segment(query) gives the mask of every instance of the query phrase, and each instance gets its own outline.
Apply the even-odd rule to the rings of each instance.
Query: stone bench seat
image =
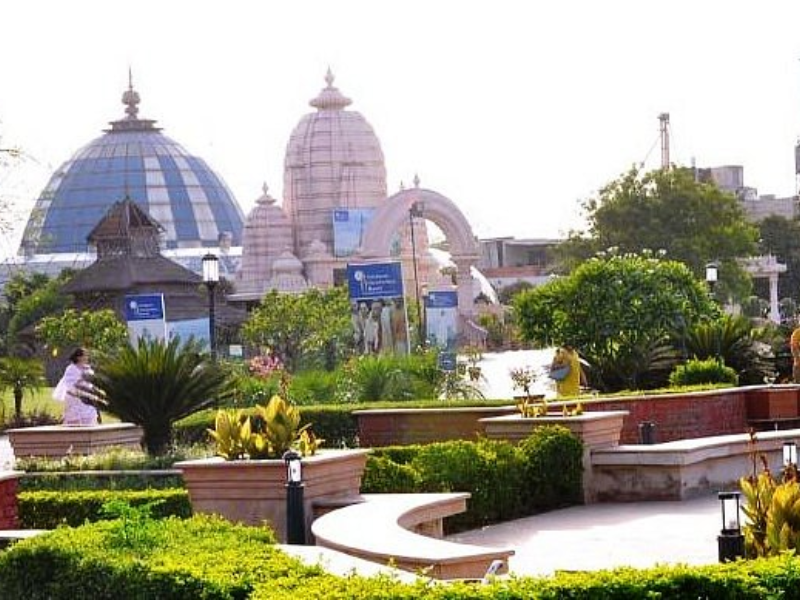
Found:
[[[616,447],[594,450],[591,455],[594,490],[599,501],[681,500],[721,490],[738,488],[738,480],[752,472],[750,437],[745,433],[739,434],[681,440],[651,445],[621,445]],[[783,442],[798,440],[800,429],[760,432],[757,436],[758,452],[766,457],[772,471],[778,473],[781,467]]]
[[[452,542],[442,539],[442,518],[466,511],[467,493],[443,493],[439,494],[366,494],[362,496],[363,501],[327,513],[314,521],[312,531],[318,545],[381,564],[386,564],[439,579],[482,578],[493,561],[501,560],[506,570],[508,558],[515,552],[511,549],[486,547]]]

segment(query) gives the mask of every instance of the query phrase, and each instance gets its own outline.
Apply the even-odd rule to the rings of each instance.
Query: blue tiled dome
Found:
[[[154,121],[138,118],[139,95],[130,87],[123,96],[127,117],[111,123],[111,129],[79,150],[55,172],[36,202],[24,232],[20,252],[26,254],[81,252],[87,249],[87,236],[114,203],[128,196],[165,228],[163,247],[168,249],[218,245],[220,236],[229,234],[233,245],[240,246],[243,226],[243,213],[222,179],[200,158],[193,156],[154,126]]]

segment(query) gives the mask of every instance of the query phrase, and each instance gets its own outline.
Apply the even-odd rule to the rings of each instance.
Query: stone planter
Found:
[[[261,525],[267,521],[281,542],[286,542],[286,467],[283,460],[245,460],[227,461],[218,457],[176,463],[175,468],[181,469],[194,512],[218,514],[232,521],[253,525]],[[362,475],[365,467],[368,450],[321,450],[316,455],[302,458],[306,536],[310,541],[310,528],[316,502],[359,496]]]
[[[584,501],[588,503],[596,501],[596,495],[593,483],[591,454],[594,450],[618,446],[627,411],[596,411],[568,417],[556,414],[532,418],[523,417],[518,414],[513,415],[485,418],[480,420],[487,438],[506,440],[516,444],[528,437],[536,428],[551,425],[559,425],[567,428],[583,441],[583,481]]]
[[[8,430],[9,440],[16,458],[41,457],[60,458],[69,455],[89,455],[98,453],[113,447],[117,447],[134,450],[141,450],[142,429],[130,423],[110,423],[91,426],[67,426],[61,425],[20,428]]]

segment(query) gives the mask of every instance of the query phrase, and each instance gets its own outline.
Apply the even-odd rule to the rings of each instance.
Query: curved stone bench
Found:
[[[507,560],[515,551],[505,548],[494,548],[450,542],[430,535],[441,536],[441,522],[443,518],[465,511],[469,493],[443,493],[439,494],[364,494],[361,502],[324,514],[311,525],[317,545],[333,549],[350,555],[441,579],[482,578],[491,564],[498,559],[503,562],[503,571],[507,570]]]

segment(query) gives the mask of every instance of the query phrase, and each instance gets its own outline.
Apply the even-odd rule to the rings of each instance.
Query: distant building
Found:
[[[495,288],[500,289],[509,285],[523,281],[536,285],[544,283],[549,279],[550,271],[553,265],[551,249],[562,240],[552,239],[516,239],[512,237],[501,237],[479,240],[481,255],[477,267]]]
[[[741,203],[749,220],[753,222],[758,222],[769,216],[779,216],[789,219],[798,218],[798,196],[778,197],[773,194],[759,195],[757,188],[746,186],[744,182],[744,167],[737,165],[723,166],[697,169],[697,178],[701,181],[715,183],[719,188],[736,196]]]

